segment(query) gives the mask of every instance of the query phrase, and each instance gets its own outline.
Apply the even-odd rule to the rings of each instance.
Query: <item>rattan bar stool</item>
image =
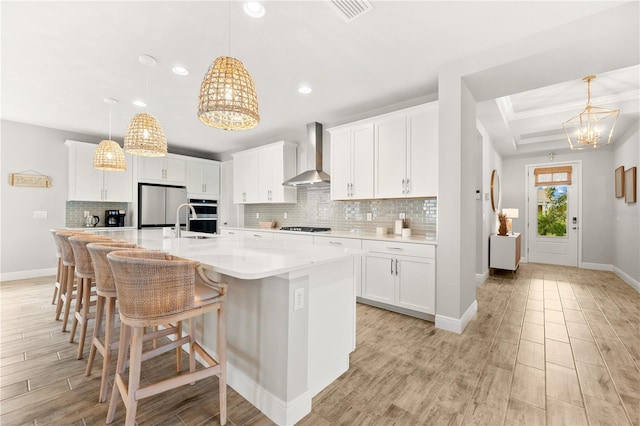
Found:
[[[96,303],[91,301],[92,289],[92,284],[95,284],[95,275],[93,265],[88,251],[85,246],[90,242],[101,241],[112,241],[111,237],[92,234],[77,234],[67,238],[72,249],[75,261],[75,272],[78,279],[75,308],[70,335],[69,342],[73,343],[78,325],[80,325],[80,334],[77,355],[77,359],[82,359],[88,323],[94,316],[90,309],[91,305]]]
[[[97,351],[101,354],[103,358],[99,403],[106,400],[109,369],[113,350],[118,349],[118,342],[115,338],[115,322],[117,293],[111,269],[107,259],[107,254],[112,251],[136,248],[136,243],[115,242],[92,242],[86,246],[92,261],[96,279],[96,291],[97,295],[96,312],[96,317],[90,351],[86,371],[87,376],[91,374],[94,359]]]
[[[60,245],[56,237],[56,233],[63,230],[61,229],[51,229],[50,231],[54,239],[55,245],[56,247],[57,265],[56,275],[54,289],[52,300],[52,304],[57,305],[56,312],[56,320],[58,320],[60,315],[62,304],[61,305],[60,300],[62,293],[61,288],[61,284],[63,281],[63,274],[65,271],[64,266],[62,260],[62,253]]]
[[[121,330],[120,335],[120,345],[114,384],[107,417],[107,425],[114,420],[117,405],[121,395],[126,408],[125,425],[134,425],[138,400],[142,399],[212,376],[218,376],[219,384],[220,424],[225,425],[226,418],[226,284],[213,282],[205,276],[199,262],[174,257],[158,252],[126,251],[114,251],[107,255],[114,277],[120,309]],[[189,373],[183,373],[162,381],[140,387],[141,362],[158,354],[161,348],[143,353],[142,348],[144,327],[187,320],[189,334],[167,345],[177,347],[189,344]],[[217,362],[195,341],[194,317],[217,310]],[[196,351],[209,367],[196,370],[195,355]],[[127,361],[129,365],[129,379],[127,384],[124,377]]]
[[[58,320],[61,312],[63,316],[62,321],[62,332],[65,332],[71,307],[71,302],[76,296],[74,292],[75,282],[75,260],[71,246],[67,239],[78,231],[73,231],[63,230],[55,233],[55,238],[61,251],[63,268],[60,286],[61,295],[58,302],[56,319]],[[64,312],[62,313],[63,308]]]

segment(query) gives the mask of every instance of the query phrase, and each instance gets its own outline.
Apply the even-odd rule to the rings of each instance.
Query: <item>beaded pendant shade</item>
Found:
[[[94,154],[93,164],[94,169],[108,171],[126,171],[126,162],[124,152],[118,143],[112,140],[104,140],[99,143]]]
[[[250,75],[240,60],[232,57],[223,56],[217,58],[210,67],[202,83],[199,96],[198,117],[206,125],[227,130],[247,130],[256,127],[259,122],[258,101],[253,81]]]
[[[117,104],[117,100],[110,98],[104,98],[104,102],[109,106],[109,139],[101,141],[97,147],[94,153],[93,163],[94,169],[106,171],[126,171],[126,162],[124,153],[119,144],[111,139],[111,106]]]
[[[587,105],[583,111],[563,124],[564,131],[571,149],[574,150],[580,150],[588,148],[598,148],[610,143],[614,128],[618,118],[620,110],[613,110],[591,105],[590,87],[591,81],[597,77],[593,75],[582,78],[587,83],[588,89]]]
[[[167,152],[167,141],[163,130],[158,121],[152,115],[145,113],[138,113],[130,121],[124,141],[125,151],[130,154],[143,156],[156,157],[166,156]]]

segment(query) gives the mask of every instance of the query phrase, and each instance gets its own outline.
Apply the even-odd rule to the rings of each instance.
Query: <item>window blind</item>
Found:
[[[571,185],[571,178],[572,166],[559,166],[557,167],[552,167],[538,168],[534,169],[535,181],[536,186],[570,185]]]

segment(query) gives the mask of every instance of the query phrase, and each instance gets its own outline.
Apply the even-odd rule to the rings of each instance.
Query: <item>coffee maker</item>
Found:
[[[126,214],[126,210],[105,210],[105,227],[124,227],[125,225],[124,223]]]

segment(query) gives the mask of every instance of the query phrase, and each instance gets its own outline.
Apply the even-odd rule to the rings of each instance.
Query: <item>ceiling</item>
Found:
[[[115,138],[122,140],[131,116],[144,110],[131,104],[133,99],[146,99],[148,112],[156,116],[165,130],[171,152],[192,153],[211,158],[223,158],[225,154],[285,138],[300,142],[307,122],[318,121],[332,126],[437,97],[438,72],[443,65],[620,5],[617,1],[542,2],[532,1],[371,1],[373,9],[348,23],[325,1],[265,1],[266,15],[258,19],[243,14],[241,1],[85,1],[61,2],[1,1],[2,119],[106,137],[109,129],[109,111],[102,98],[109,97],[120,101],[112,110],[112,131]],[[502,156],[563,148],[560,124],[580,111],[586,102],[586,86],[578,80],[480,103],[479,116]],[[253,130],[232,132],[211,128],[201,123],[196,116],[198,91],[205,72],[216,57],[229,54],[242,60],[254,79],[260,103],[261,123]],[[632,126],[638,119],[638,66],[601,75],[592,84],[593,104],[623,109],[618,127]],[[145,87],[146,69],[137,60],[139,53],[156,57],[157,65],[149,69],[148,98]],[[182,65],[191,71],[185,78],[170,72],[174,65]],[[314,89],[310,95],[299,95],[297,87],[304,82]]]

